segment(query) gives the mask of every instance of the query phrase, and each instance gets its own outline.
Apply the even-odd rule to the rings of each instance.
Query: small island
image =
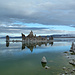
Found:
[[[8,34],[6,37],[6,42],[19,42],[30,43],[43,42],[52,42],[53,41],[53,37],[52,36],[48,38],[46,37],[48,36],[43,37],[41,36],[37,36],[35,35],[37,34],[33,35],[33,31],[31,29],[31,32],[27,35],[29,36],[25,36],[22,32],[21,34],[22,36],[22,40],[10,40]]]

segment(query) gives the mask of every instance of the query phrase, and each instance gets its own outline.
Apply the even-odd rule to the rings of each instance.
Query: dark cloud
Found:
[[[18,21],[25,23],[36,23],[48,25],[70,25],[75,24],[75,13],[74,15],[75,11],[75,1],[73,0],[63,0],[57,1],[59,0],[54,0],[48,1],[50,0],[43,0],[45,1],[41,0],[42,1],[38,0],[35,0],[37,1],[33,0],[34,1],[29,0],[20,0],[22,1],[18,0],[4,0],[0,1],[0,23],[12,23]]]

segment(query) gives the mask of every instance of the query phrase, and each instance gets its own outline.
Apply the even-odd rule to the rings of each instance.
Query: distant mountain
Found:
[[[52,37],[50,36],[55,37],[59,37],[57,38],[62,37],[69,37],[73,38],[71,37],[75,38],[75,35],[71,34],[57,34],[55,35],[47,35],[47,37]],[[43,37],[45,37],[44,35]]]
[[[47,37],[51,37],[52,36],[56,38],[65,38],[63,37],[75,38],[75,34],[58,34],[54,35],[47,35]],[[9,36],[11,37],[9,38],[22,38],[22,36],[14,37]],[[7,37],[1,37],[0,36],[0,40],[2,38],[2,39]],[[46,36],[41,36],[44,37]]]
[[[9,38],[22,38],[22,36],[14,37],[9,36]],[[0,37],[0,39],[3,38],[7,38],[5,37]]]
[[[62,34],[58,35],[52,35],[50,36],[57,37],[75,37],[75,33],[74,35],[72,34]]]

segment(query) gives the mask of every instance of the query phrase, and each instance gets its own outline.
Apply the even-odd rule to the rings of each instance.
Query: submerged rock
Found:
[[[68,74],[68,72],[65,72],[65,74]]]
[[[73,73],[75,72],[71,70],[71,73]]]
[[[69,61],[70,64],[74,64],[73,63],[72,59],[71,61]]]
[[[44,67],[46,66],[46,63],[41,62],[43,68]]]
[[[47,63],[47,61],[44,55],[41,61],[43,63]]]
[[[70,53],[67,51],[63,52],[66,53]]]
[[[72,70],[75,71],[75,69]]]
[[[45,56],[43,56],[41,62],[43,68],[45,69],[49,69],[51,68],[46,65],[47,61]]]
[[[68,55],[67,58],[70,58]]]
[[[66,74],[61,74],[64,75]]]
[[[45,66],[45,69],[49,69],[51,67]]]
[[[63,67],[63,70],[66,70],[66,67]]]

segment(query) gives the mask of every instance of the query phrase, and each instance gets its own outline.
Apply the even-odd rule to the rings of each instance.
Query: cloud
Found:
[[[43,30],[43,29],[47,29],[48,28],[39,27],[41,28],[37,27],[26,27],[22,25],[17,26],[17,25],[10,26],[9,24],[9,26],[3,25],[5,26],[0,26],[0,33],[6,33],[6,35],[10,33],[12,34],[13,32],[13,34],[17,33],[15,34],[20,33],[24,33],[29,34],[29,33],[32,29],[34,32],[38,31],[36,32]]]
[[[19,34],[24,32],[25,34],[29,34],[30,30],[33,30],[34,33],[38,35],[39,33],[40,35],[43,34],[41,35],[49,34],[47,35],[52,34],[72,34],[70,33],[74,34],[75,33],[74,28],[72,31],[72,28],[69,28],[65,30],[62,28],[61,30],[60,28],[56,29],[54,26],[53,28],[51,27],[50,29],[49,24],[50,26],[53,25],[58,25],[58,26],[60,25],[64,26],[62,25],[67,25],[73,27],[75,27],[75,0],[59,0],[61,1],[55,0],[0,0],[0,35],[2,35],[6,33],[7,34]],[[29,26],[25,24],[30,24]],[[37,26],[32,26],[34,24]],[[69,29],[71,30],[68,30]]]
[[[25,23],[36,23],[48,25],[67,25],[71,26],[69,25],[74,25],[75,23],[75,13],[74,15],[75,11],[75,0],[59,0],[61,1],[55,0],[50,0],[52,1],[48,0],[32,0],[34,1],[28,0],[4,0],[0,1],[0,23],[11,23],[19,21]]]
[[[20,36],[22,32],[23,33],[26,35],[28,35],[32,29],[33,32],[35,36],[35,34],[38,35],[46,35],[59,34],[74,34],[75,32],[75,31],[63,30],[59,30],[55,29],[57,30],[53,29],[46,28],[40,27],[42,28],[36,27],[28,27],[22,26],[16,27],[18,26],[14,27],[16,26],[7,26],[9,27],[4,26],[0,26],[0,36],[7,36],[5,35],[14,36]]]

